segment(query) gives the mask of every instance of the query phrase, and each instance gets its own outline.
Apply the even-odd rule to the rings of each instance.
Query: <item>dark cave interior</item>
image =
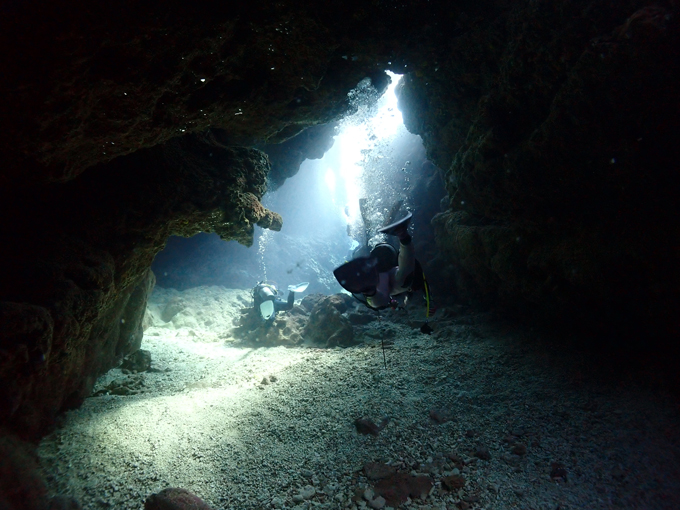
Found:
[[[664,387],[677,387],[680,289],[679,163],[680,159],[680,13],[677,1],[587,0],[548,2],[491,0],[318,3],[305,1],[190,4],[146,1],[115,4],[8,2],[2,4],[1,142],[2,276],[0,283],[0,430],[4,448],[28,449],[52,429],[60,413],[80,406],[98,377],[140,348],[145,305],[156,280],[150,265],[172,236],[214,235],[240,243],[231,256],[246,257],[257,227],[281,231],[282,216],[261,203],[267,189],[284,188],[306,159],[318,159],[330,148],[336,123],[357,109],[348,93],[368,77],[379,95],[390,84],[385,70],[404,75],[397,94],[406,129],[422,138],[429,174],[413,204],[432,232],[419,249],[428,254],[427,271],[456,302],[553,333],[553,337],[591,349],[624,372],[640,369]],[[0,496],[1,508],[45,508],[41,495]],[[14,468],[1,466],[2,477]]]

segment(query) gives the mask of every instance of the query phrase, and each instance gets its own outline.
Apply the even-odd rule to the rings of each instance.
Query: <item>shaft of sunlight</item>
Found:
[[[347,206],[344,211],[350,224],[360,221],[359,199],[363,197],[365,193],[362,183],[363,168],[361,164],[364,159],[364,154],[397,134],[399,127],[403,122],[401,113],[397,107],[397,97],[395,93],[395,89],[402,76],[387,71],[392,80],[386,92],[378,101],[375,115],[365,118],[360,112],[352,118],[347,119],[335,141],[340,147],[340,177],[343,181],[346,192]]]

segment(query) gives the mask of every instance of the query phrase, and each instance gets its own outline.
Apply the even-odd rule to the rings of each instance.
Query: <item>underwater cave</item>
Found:
[[[680,142],[680,9],[676,2],[577,0],[550,2],[495,0],[314,3],[303,0],[196,5],[171,1],[93,5],[71,0],[58,6],[40,2],[7,2],[0,6],[2,125],[0,292],[0,510],[117,509],[153,510],[212,509],[680,509],[680,221]]]

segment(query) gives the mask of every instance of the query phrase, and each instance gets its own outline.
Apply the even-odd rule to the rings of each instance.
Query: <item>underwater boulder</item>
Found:
[[[139,350],[128,356],[124,359],[120,369],[129,370],[135,372],[146,372],[151,366],[151,354],[149,350],[139,349]]]
[[[232,330],[232,335],[238,339],[259,345],[275,346],[279,345],[292,346],[300,344],[303,340],[302,332],[307,324],[307,316],[294,310],[279,312],[272,321],[264,322],[254,308],[249,308],[241,311],[241,315],[237,327]]]
[[[328,296],[328,302],[333,306],[341,313],[345,313],[353,304],[353,298],[347,294],[341,293]]]
[[[169,300],[163,311],[161,315],[162,320],[166,322],[170,322],[177,314],[186,309],[187,305],[183,299],[179,297],[175,297]]]
[[[366,311],[359,311],[351,312],[347,314],[348,319],[352,325],[356,325],[360,326],[362,325],[366,325],[377,320],[378,316],[367,309]]]
[[[263,341],[268,345],[297,345],[301,343],[303,339],[302,332],[307,324],[307,320],[306,316],[279,313],[271,326],[259,328],[263,332],[259,334],[263,337]]]
[[[325,296],[319,293],[312,293],[314,294],[309,294],[305,296],[302,300],[300,304],[307,312],[311,312],[315,305],[321,301]]]
[[[341,301],[337,294],[325,297],[318,302],[311,311],[309,321],[306,326],[303,334],[304,338],[314,343],[321,344],[327,347],[335,347],[337,346],[346,347],[354,343],[354,335],[352,326],[348,319],[342,316],[336,305]]]

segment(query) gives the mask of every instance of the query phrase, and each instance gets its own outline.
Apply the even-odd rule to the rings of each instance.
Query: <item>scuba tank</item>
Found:
[[[261,281],[253,290],[254,305],[262,319],[266,321],[270,319],[274,315],[275,311],[274,301],[278,295],[278,291],[275,286]]]

